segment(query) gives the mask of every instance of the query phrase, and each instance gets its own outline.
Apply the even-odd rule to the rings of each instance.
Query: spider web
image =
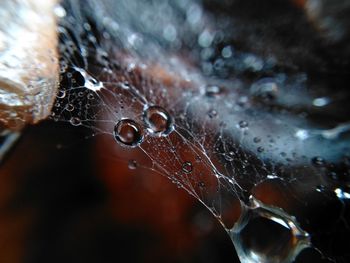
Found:
[[[256,262],[249,249],[244,246],[244,228],[252,218],[260,217],[284,224],[298,240],[283,260],[290,263],[304,247],[318,247],[317,240],[311,244],[312,225],[302,213],[316,202],[313,197],[340,202],[343,209],[337,220],[349,231],[344,212],[350,195],[348,191],[349,145],[347,133],[350,125],[344,121],[335,125],[313,122],[308,113],[327,105],[330,99],[313,92],[308,88],[308,74],[280,62],[281,58],[273,55],[261,55],[235,46],[228,40],[240,29],[229,31],[228,17],[219,18],[205,11],[200,1],[104,1],[66,1],[55,9],[60,21],[59,30],[60,40],[60,88],[51,116],[54,121],[66,121],[75,126],[85,126],[92,130],[94,135],[104,134],[115,137],[114,128],[121,119],[130,119],[140,125],[143,136],[141,144],[135,148],[125,147],[116,141],[116,147],[141,153],[147,160],[136,160],[137,165],[154,170],[167,177],[202,203],[215,215],[231,235],[241,260],[245,262]],[[154,136],[144,122],[144,110],[153,105],[161,107],[174,120],[174,130],[166,136]],[[268,198],[261,197],[259,190],[271,184],[276,184],[286,189],[288,206],[277,202],[268,204]],[[241,217],[231,211],[241,211]],[[267,259],[260,256],[261,263]],[[330,173],[336,180],[330,179]]]

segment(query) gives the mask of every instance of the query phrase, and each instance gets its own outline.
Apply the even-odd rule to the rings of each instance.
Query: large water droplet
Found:
[[[165,109],[159,106],[148,106],[144,111],[144,121],[149,131],[152,135],[159,136],[166,136],[174,130],[174,125],[172,117],[169,114]]]
[[[243,207],[241,218],[229,232],[236,249],[241,262],[268,263],[293,262],[296,257],[303,249],[311,245],[309,234],[302,230],[296,221],[296,219],[285,212],[281,209],[266,205],[251,197],[251,206],[247,207]]]
[[[114,136],[118,143],[119,142],[121,145],[126,146],[135,147],[139,145],[143,140],[143,134],[141,126],[133,120],[129,119],[125,119],[121,120],[115,125],[114,130]]]

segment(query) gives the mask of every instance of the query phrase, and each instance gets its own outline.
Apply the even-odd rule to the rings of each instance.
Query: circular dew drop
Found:
[[[142,143],[143,139],[143,134],[141,126],[133,120],[129,119],[122,119],[115,125],[114,130],[114,136],[117,142],[124,146],[135,147]]]
[[[188,162],[184,162],[182,165],[182,171],[187,174],[191,173],[193,169],[192,163],[187,161]]]
[[[157,136],[166,136],[171,133],[174,129],[174,125],[173,120],[169,113],[163,108],[159,106],[148,106],[144,111],[143,118],[146,125],[151,134]]]
[[[69,103],[70,104],[67,104],[65,109],[70,112],[72,112],[75,108],[73,104]]]

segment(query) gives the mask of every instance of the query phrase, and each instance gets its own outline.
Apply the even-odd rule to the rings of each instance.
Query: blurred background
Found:
[[[199,202],[165,178],[142,168],[130,169],[127,162],[117,159],[109,138],[101,136],[84,138],[89,133],[83,128],[79,129],[68,124],[47,121],[39,125],[27,128],[18,143],[8,155],[0,167],[0,262],[30,262],[34,263],[59,262],[239,262],[235,254],[233,246],[228,236],[216,219]]]

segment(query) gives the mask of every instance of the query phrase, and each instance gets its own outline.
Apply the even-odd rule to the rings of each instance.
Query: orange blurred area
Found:
[[[304,6],[306,2],[306,0],[293,0],[294,3],[299,7],[304,7]]]
[[[76,128],[62,123],[45,122],[37,126],[27,128],[20,140],[7,157],[0,167],[0,221],[1,225],[0,236],[0,262],[139,262],[238,262],[232,243],[215,218],[196,200],[183,190],[178,188],[166,178],[140,166],[133,169],[128,169],[128,156],[121,158],[117,156],[114,148],[116,143],[111,136],[103,136],[89,137],[85,129]]]

